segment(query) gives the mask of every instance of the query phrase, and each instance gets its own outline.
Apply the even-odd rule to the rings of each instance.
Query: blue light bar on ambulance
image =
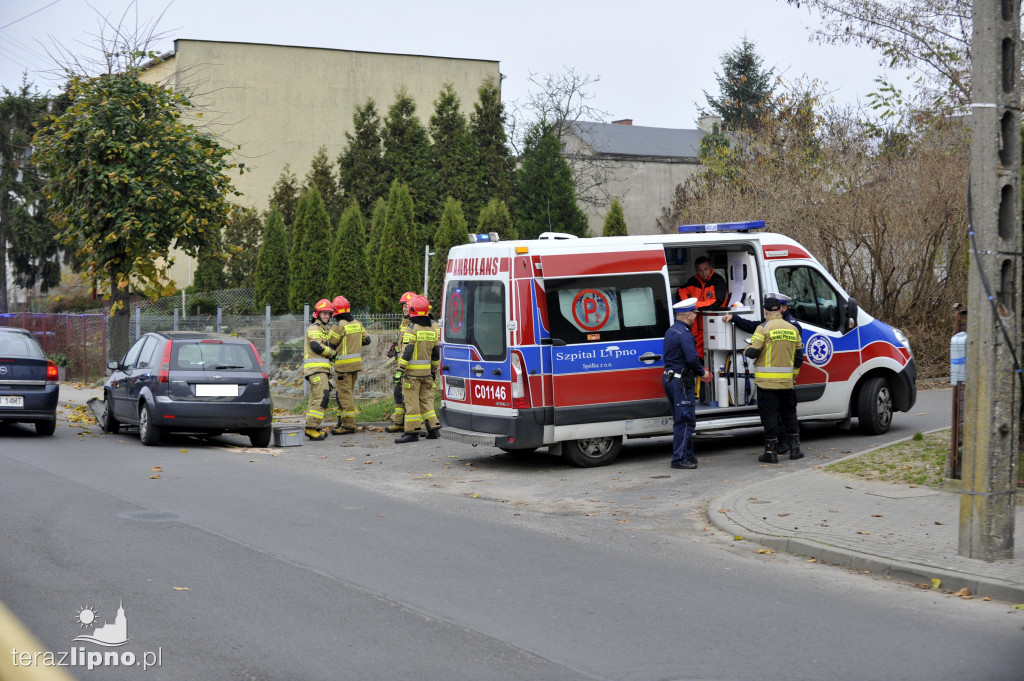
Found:
[[[472,243],[495,242],[499,242],[499,234],[496,232],[492,232],[488,233],[469,234],[469,242]]]
[[[765,228],[765,221],[761,220],[753,221],[726,223],[711,223],[705,224],[683,225],[678,227],[679,233],[732,232],[743,232]]]

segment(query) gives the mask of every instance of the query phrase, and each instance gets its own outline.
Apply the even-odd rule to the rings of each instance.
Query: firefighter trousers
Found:
[[[308,405],[305,417],[305,428],[320,429],[329,401],[331,386],[329,373],[313,373],[305,378],[309,383]]]
[[[336,385],[336,399],[339,409],[340,422],[342,426],[353,428],[356,426],[356,418],[358,411],[355,405],[353,396],[354,388],[359,372],[357,371],[336,373],[335,383]]]
[[[405,375],[402,385],[406,409],[404,423],[404,429],[406,433],[415,432],[423,422],[430,431],[440,426],[434,408],[434,395],[433,380],[431,376],[411,376]]]

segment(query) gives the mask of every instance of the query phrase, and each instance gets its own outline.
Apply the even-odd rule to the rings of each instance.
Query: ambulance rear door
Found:
[[[564,437],[598,437],[624,434],[622,422],[627,421],[626,430],[641,426],[640,420],[663,417],[669,412],[662,386],[664,333],[670,324],[668,276],[663,245],[636,244],[614,251],[586,250],[540,256],[551,338],[553,421]]]

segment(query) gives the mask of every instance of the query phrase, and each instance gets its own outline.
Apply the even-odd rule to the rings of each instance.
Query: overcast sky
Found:
[[[716,95],[721,55],[737,46],[744,36],[755,44],[766,65],[789,80],[807,76],[826,82],[836,102],[853,104],[875,89],[874,78],[884,72],[876,53],[865,48],[822,46],[809,42],[810,28],[818,23],[817,15],[777,0],[515,0],[508,2],[477,0],[139,0],[135,3],[140,24],[153,24],[163,12],[156,29],[168,37],[154,46],[160,51],[171,50],[175,38],[264,43],[381,52],[495,60],[500,62],[504,101],[524,101],[531,88],[530,75],[562,72],[567,67],[601,79],[590,87],[593,106],[607,112],[607,121],[631,117],[638,126],[694,128],[704,90]],[[54,91],[60,83],[49,74],[55,64],[46,54],[56,42],[78,55],[95,56],[99,16],[109,16],[116,24],[131,2],[122,0],[2,0],[0,10],[0,84],[13,90],[25,70],[40,90]],[[905,73],[890,76],[904,83]]]

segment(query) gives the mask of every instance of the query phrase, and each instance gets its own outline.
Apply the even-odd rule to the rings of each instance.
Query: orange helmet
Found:
[[[399,302],[404,304],[410,302],[417,294],[411,291],[407,291],[400,296]]]
[[[333,302],[334,314],[336,315],[344,313],[349,313],[351,310],[349,302],[345,297],[338,295]]]
[[[325,311],[334,312],[334,307],[330,301],[326,299],[321,299],[315,304],[314,309],[312,316],[314,319],[318,317],[320,312]]]
[[[430,304],[427,298],[423,296],[415,295],[409,302],[409,316],[425,316],[429,314],[430,308]]]

